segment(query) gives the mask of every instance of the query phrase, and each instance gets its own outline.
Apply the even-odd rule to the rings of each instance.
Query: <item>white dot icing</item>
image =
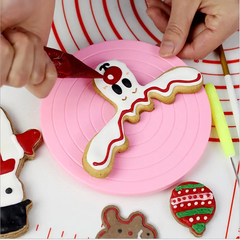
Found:
[[[199,221],[200,219],[199,215],[197,218],[196,216],[196,220]]]
[[[178,196],[172,199],[171,202],[172,205],[179,204],[185,202],[191,202],[189,201],[194,202],[199,201],[200,204],[201,201],[212,200],[213,198],[213,194],[211,193],[209,193],[209,197],[204,193],[201,193],[197,194],[188,194],[187,198],[186,196]]]
[[[203,198],[206,199],[209,197],[206,195],[204,195]]]
[[[193,218],[189,218],[189,222],[193,222],[195,220]]]

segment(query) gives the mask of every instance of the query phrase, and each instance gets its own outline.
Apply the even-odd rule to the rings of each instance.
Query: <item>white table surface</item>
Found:
[[[145,196],[131,197],[113,196],[92,190],[78,183],[62,170],[51,155],[44,143],[37,151],[35,160],[26,163],[19,177],[26,187],[26,196],[33,201],[33,207],[29,213],[30,227],[29,232],[20,238],[25,239],[69,239],[94,238],[101,228],[101,211],[106,206],[112,204],[120,208],[122,216],[127,218],[133,211],[141,211],[147,216],[148,222],[156,227],[161,239],[189,239],[194,238],[187,228],[176,222],[170,213],[169,202],[172,188],[158,193]],[[138,39],[145,42],[157,44],[152,35],[161,40],[162,35],[157,29],[145,13],[147,3],[143,0],[130,1],[126,0],[107,0],[106,4],[112,21],[119,34],[114,33],[107,18],[103,6],[104,1],[94,0],[90,1],[82,0],[77,1],[69,0],[57,0],[54,21],[55,31],[51,31],[48,45],[61,50],[61,44],[67,52],[73,53],[91,44],[107,40],[115,40],[120,36],[124,39]],[[191,172],[185,175],[182,181],[187,181],[191,180],[201,182],[210,188],[214,193],[217,204],[216,212],[212,220],[207,224],[207,228],[202,238],[207,239],[220,239],[229,238],[236,239],[240,234],[240,209],[239,192],[231,164],[225,156],[219,142],[214,142],[217,138],[216,129],[212,127],[210,140],[201,159]],[[40,109],[41,101],[29,93],[25,88],[17,89],[5,86],[0,89],[1,105],[9,114],[17,131],[23,132],[32,127],[41,130],[40,115]],[[226,117],[234,143],[236,154],[234,161],[239,169],[239,149],[238,134],[236,130],[229,101],[224,101],[229,99],[222,74],[221,66],[218,57],[215,53],[211,53],[203,60],[196,61],[190,60],[183,60],[190,66],[195,67],[204,74],[204,84],[211,82],[216,86]],[[223,45],[237,95],[239,100],[239,77],[239,33],[237,32],[224,42]],[[137,18],[130,3],[134,5],[142,21],[152,34],[148,34]],[[83,26],[80,24],[76,9],[79,4]],[[88,35],[82,31],[84,25]],[[93,17],[94,15],[100,31],[99,31]],[[91,14],[91,5],[95,14]],[[59,39],[55,38],[57,33]],[[121,11],[124,18],[120,15]]]

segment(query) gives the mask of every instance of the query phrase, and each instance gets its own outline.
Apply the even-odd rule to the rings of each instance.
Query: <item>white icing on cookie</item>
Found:
[[[174,87],[179,86],[189,87],[199,85],[202,83],[202,75],[195,69],[187,67],[179,67],[166,72],[151,82],[144,86],[140,85],[133,74],[124,63],[115,60],[111,60],[98,65],[96,69],[99,72],[104,75],[104,79],[94,79],[94,83],[96,87],[101,93],[103,95],[116,106],[116,113],[112,119],[107,124],[91,141],[88,150],[84,152],[84,157],[92,168],[96,170],[102,170],[107,168],[111,160],[114,147],[121,146],[125,143],[125,138],[123,126],[123,118],[136,116],[137,106],[142,105],[147,106],[151,103],[149,95],[154,94],[162,99],[167,99],[173,92]]]
[[[15,171],[17,167],[20,159],[24,156],[24,151],[18,142],[15,135],[13,134],[11,126],[9,121],[2,109],[0,109],[0,116],[1,130],[0,137],[1,135],[0,148],[0,152],[2,156],[3,161],[12,158],[16,160]]]
[[[209,192],[208,194],[210,195],[206,195],[206,193],[202,194],[203,193],[197,194],[190,194],[186,196],[188,197],[184,196],[180,197],[179,196],[175,198],[171,199],[171,204],[173,205],[180,204],[184,202],[195,201],[193,202],[200,201],[206,201],[212,199],[213,199],[213,194]],[[196,203],[195,205],[197,205]]]
[[[2,109],[0,109],[0,124],[1,122],[0,129],[1,129],[0,134],[1,138],[0,147],[0,152],[3,162],[9,159],[14,159],[15,161],[14,169],[10,172],[0,175],[1,189],[1,201],[0,206],[2,207],[18,203],[23,200],[23,193],[22,186],[21,182],[17,179],[16,175],[16,171],[20,160],[24,155],[24,151],[18,142],[15,135],[13,134],[10,122]],[[6,192],[7,188],[9,190]]]
[[[3,207],[11,205],[18,203],[22,201],[24,196],[23,195],[22,185],[20,181],[17,178],[14,172],[12,172],[5,174],[1,175],[1,182],[0,186],[1,200],[0,206]]]
[[[142,239],[141,236],[141,235],[143,232],[143,230],[141,230],[138,232],[138,236],[137,239]]]

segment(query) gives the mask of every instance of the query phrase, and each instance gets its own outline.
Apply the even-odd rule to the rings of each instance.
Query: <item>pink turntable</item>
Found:
[[[95,92],[90,79],[58,79],[50,95],[42,101],[41,112],[41,120],[43,136],[46,144],[53,157],[62,167],[66,171],[78,181],[96,190],[111,194],[128,196],[149,194],[168,188],[180,179],[193,168],[200,159],[208,142],[211,128],[211,112],[207,96],[204,89],[195,94],[178,94],[174,103],[169,105],[153,100],[156,108],[151,112],[142,112],[140,123],[134,124],[124,122],[125,133],[129,141],[130,145],[127,151],[116,154],[113,169],[109,176],[104,179],[98,179],[90,176],[82,167],[82,158],[85,147],[90,140],[105,126],[115,113],[115,108]],[[159,48],[153,45],[137,41],[119,40],[99,43],[78,51],[75,56],[94,69],[101,62],[114,59],[124,62],[133,73],[140,84],[144,85],[152,81],[162,73],[176,66],[185,66],[186,64],[176,57],[165,59],[159,57],[158,52]]]

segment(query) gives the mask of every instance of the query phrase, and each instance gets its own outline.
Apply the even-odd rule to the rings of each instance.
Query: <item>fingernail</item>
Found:
[[[175,47],[173,43],[171,42],[165,41],[167,42],[162,42],[160,46],[159,55],[163,57],[167,57],[172,56]]]

